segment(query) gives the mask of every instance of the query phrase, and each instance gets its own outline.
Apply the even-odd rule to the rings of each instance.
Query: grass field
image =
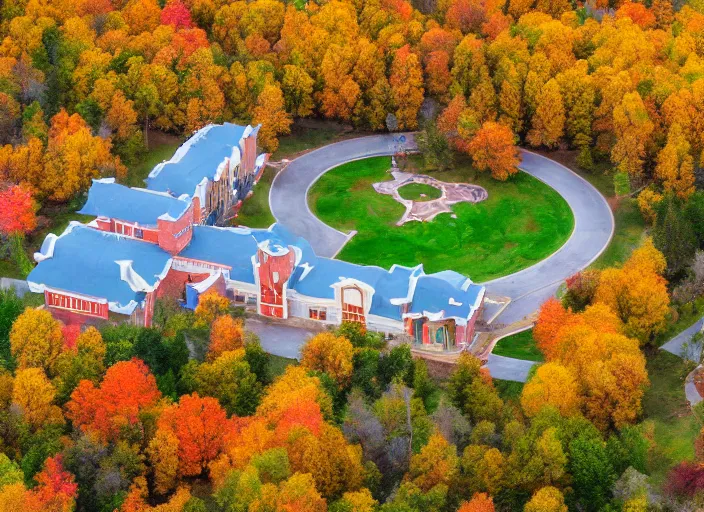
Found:
[[[661,484],[670,468],[680,461],[694,459],[694,441],[701,427],[700,423],[692,413],[686,401],[684,390],[684,380],[691,367],[677,356],[661,350],[653,350],[647,357],[647,368],[651,384],[643,399],[643,415],[645,419],[652,422],[655,445],[650,463],[654,484]]]
[[[403,199],[415,201],[427,201],[440,198],[442,194],[441,190],[435,187],[421,183],[412,183],[398,188],[398,193]]]
[[[532,335],[532,328],[504,338],[497,343],[492,352],[493,354],[508,357],[525,360],[542,362],[544,360],[543,355],[537,347]]]
[[[342,231],[358,230],[358,234],[346,245],[338,257],[355,263],[379,265],[388,268],[395,263],[409,266],[422,262],[427,272],[453,269],[479,282],[523,269],[545,258],[558,249],[571,234],[574,221],[570,208],[557,192],[538,180],[524,173],[519,173],[507,182],[498,182],[485,174],[476,172],[465,162],[452,171],[430,172],[436,179],[449,182],[465,182],[480,185],[487,189],[490,198],[478,204],[460,203],[452,207],[457,219],[448,214],[440,215],[430,222],[410,222],[400,226],[395,225],[405,208],[389,196],[378,194],[372,187],[373,183],[389,179],[390,157],[378,157],[353,162],[340,166],[323,175],[311,189],[308,200],[311,208],[321,220]]]
[[[591,265],[595,268],[601,269],[613,266],[619,266],[628,259],[633,250],[641,245],[645,237],[645,223],[637,205],[637,201],[632,198],[625,198],[620,200],[617,208],[614,214],[615,226],[614,235],[611,242],[607,248],[597,260]]]
[[[276,221],[269,207],[269,192],[273,179],[276,174],[276,170],[267,166],[259,182],[255,186],[253,190],[253,195],[244,201],[236,219],[234,224],[255,228],[267,228]]]

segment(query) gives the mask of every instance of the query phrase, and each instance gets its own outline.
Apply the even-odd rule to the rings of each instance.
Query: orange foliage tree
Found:
[[[495,508],[493,503],[493,499],[485,493],[476,493],[469,502],[464,502],[459,506],[458,512],[494,512]]]
[[[483,124],[469,143],[468,152],[472,158],[474,164],[478,169],[483,171],[487,170],[491,172],[492,177],[503,182],[512,175],[517,173],[520,160],[518,151],[514,143],[513,134],[507,126],[490,121]]]
[[[85,431],[92,433],[105,442],[117,440],[123,435],[135,430],[141,431],[140,413],[155,406],[161,397],[154,376],[150,373],[148,368],[141,360],[133,359],[116,363],[108,369],[99,387],[87,380],[82,380],[71,395],[71,399],[66,405],[66,416],[78,427]]]
[[[225,431],[228,424],[226,413],[217,400],[211,397],[201,397],[195,394],[182,396],[177,404],[167,408],[163,412],[157,423],[159,429],[173,433],[178,441],[179,474],[183,476],[194,476],[201,475],[207,467],[223,450]]]
[[[244,329],[241,321],[233,319],[230,315],[220,315],[212,323],[210,334],[210,343],[207,356],[210,361],[217,359],[223,352],[236,350],[243,347],[244,337]]]

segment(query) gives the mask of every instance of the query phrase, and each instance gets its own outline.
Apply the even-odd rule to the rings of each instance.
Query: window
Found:
[[[248,295],[247,298],[247,304],[250,305],[256,305],[257,303],[257,297],[254,295]]]
[[[134,237],[139,239],[143,239],[143,230],[140,228],[135,228],[134,233]]]
[[[325,321],[327,316],[326,313],[326,308],[309,308],[309,318],[314,320],[318,320]]]
[[[279,277],[279,272],[275,271],[272,274],[272,279],[275,284],[279,282],[280,276]]]
[[[247,298],[246,294],[235,289],[234,294],[234,301],[239,303],[243,303],[245,302]]]

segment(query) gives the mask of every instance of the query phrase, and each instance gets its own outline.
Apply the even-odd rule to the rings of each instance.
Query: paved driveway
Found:
[[[546,299],[553,295],[563,281],[595,260],[607,246],[613,234],[614,220],[610,209],[603,196],[587,181],[557,162],[525,150],[521,150],[523,159],[521,169],[546,183],[563,196],[572,209],[575,220],[575,228],[570,238],[557,252],[533,266],[511,275],[484,283],[490,293],[513,298],[512,302],[495,321],[509,324],[535,312]],[[270,205],[276,220],[298,235],[308,239],[317,255],[333,257],[348,240],[348,236],[328,226],[312,214],[307,203],[307,193],[312,184],[325,172],[348,161],[374,156],[389,155],[395,152],[394,136],[385,134],[347,140],[319,148],[294,160],[274,178],[270,192]],[[414,140],[410,134],[406,134],[406,148],[414,147]]]
[[[348,240],[348,235],[328,226],[313,215],[308,206],[307,199],[308,190],[322,174],[335,167],[350,161],[368,157],[392,155],[398,146],[395,142],[401,135],[384,134],[347,140],[325,146],[305,154],[290,162],[274,179],[270,190],[269,201],[272,212],[277,221],[285,226],[291,231],[309,242],[318,256],[334,257]],[[406,147],[415,148],[413,134],[402,134],[406,139]]]

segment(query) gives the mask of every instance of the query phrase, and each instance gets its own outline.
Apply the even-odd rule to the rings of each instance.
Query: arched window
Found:
[[[356,286],[352,286],[348,287],[342,288],[342,321],[350,321],[365,324],[364,311],[364,296],[362,290]]]

